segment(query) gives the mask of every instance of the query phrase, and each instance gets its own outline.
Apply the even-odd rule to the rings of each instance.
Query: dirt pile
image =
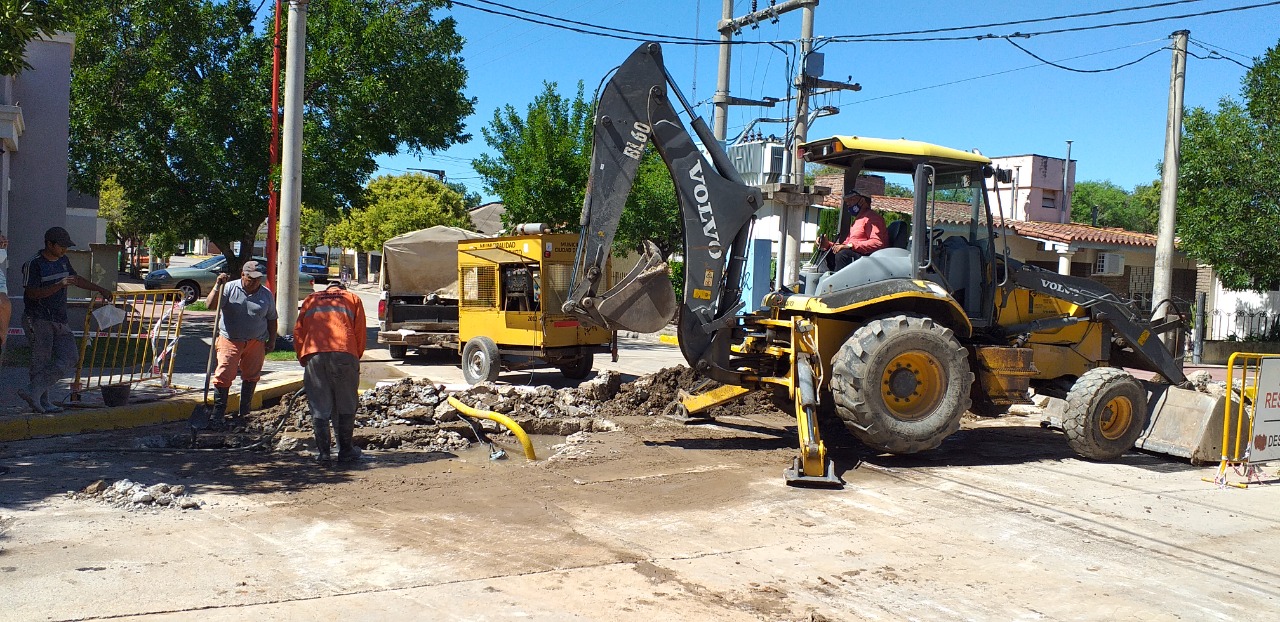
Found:
[[[481,384],[453,394],[429,379],[403,379],[362,392],[356,416],[356,443],[366,449],[412,449],[432,451],[452,451],[466,448],[476,440],[473,430],[458,418],[458,411],[447,402],[451,395],[472,408],[500,413],[514,420],[529,434],[568,436],[584,432],[607,432],[618,428],[610,419],[622,416],[657,416],[670,413],[680,391],[696,392],[720,386],[703,380],[690,368],[678,365],[623,385],[619,374],[607,370],[574,388],[556,389],[546,385],[534,387]],[[287,398],[279,405],[255,414],[248,427],[250,432],[269,432],[277,427],[286,431],[310,434],[312,426],[306,397]],[[766,392],[755,392],[733,403],[708,411],[709,416],[720,416],[776,410]],[[491,420],[476,421],[490,435],[508,434],[507,430]],[[276,449],[289,450],[301,448],[295,440],[282,440]]]
[[[66,493],[68,498],[79,500],[92,500],[130,511],[161,509],[200,509],[201,502],[189,495],[184,485],[160,483],[149,486],[123,478],[113,483],[108,483],[104,480],[98,480],[79,491],[70,491]]]

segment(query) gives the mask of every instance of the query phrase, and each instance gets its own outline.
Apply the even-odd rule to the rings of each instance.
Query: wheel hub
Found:
[[[931,413],[943,397],[945,384],[941,366],[935,357],[925,351],[908,351],[895,356],[884,369],[881,382],[882,398],[887,408],[895,417],[905,420],[919,419]]]
[[[1123,436],[1131,425],[1133,417],[1133,405],[1128,398],[1120,396],[1112,399],[1105,404],[1103,414],[1099,419],[1100,431],[1103,436],[1109,440],[1116,440]]]

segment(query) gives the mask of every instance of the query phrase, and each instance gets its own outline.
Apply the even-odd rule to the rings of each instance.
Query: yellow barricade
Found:
[[[131,385],[142,382],[157,380],[165,387],[171,386],[177,343],[180,335],[184,306],[182,292],[178,290],[154,290],[150,291],[116,291],[112,301],[94,299],[86,316],[75,380],[72,386],[72,401],[79,401],[81,392],[96,388],[102,391],[103,400],[108,406],[123,405],[127,400]]]
[[[1250,483],[1265,483],[1260,464],[1280,459],[1280,355],[1238,352],[1231,355],[1228,361],[1226,383],[1229,399],[1224,400],[1221,462],[1215,477],[1210,481],[1224,487],[1247,488]],[[1227,478],[1232,472],[1244,481],[1232,481]]]

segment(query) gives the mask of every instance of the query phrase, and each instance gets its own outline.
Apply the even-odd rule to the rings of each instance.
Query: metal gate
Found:
[[[1280,355],[1238,352],[1231,355],[1227,365],[1226,387],[1229,399],[1225,399],[1222,438],[1222,454],[1219,469],[1212,481],[1220,486],[1246,488],[1252,483],[1268,483],[1260,467],[1263,463],[1280,460]],[[1232,481],[1229,477],[1233,474],[1244,481]]]
[[[101,390],[104,403],[109,406],[123,405],[127,400],[131,386],[141,382],[158,380],[164,388],[171,386],[177,344],[180,334],[184,307],[182,292],[178,290],[116,291],[112,301],[93,301],[86,316],[75,379],[72,385],[72,401],[80,401],[81,392],[93,389]]]

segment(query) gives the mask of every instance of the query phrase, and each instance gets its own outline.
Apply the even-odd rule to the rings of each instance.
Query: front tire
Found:
[[[925,317],[900,315],[874,320],[860,328],[843,344],[833,359],[831,385],[836,411],[852,434],[871,449],[898,454],[907,454],[933,449],[959,428],[961,418],[970,405],[970,390],[974,377],[970,370],[967,352],[956,339],[952,331]]]
[[[196,282],[189,280],[184,280],[177,285],[177,289],[181,291],[183,295],[183,303],[190,304],[196,301],[200,296],[200,287]]]
[[[477,384],[483,382],[492,382],[497,379],[501,368],[501,360],[497,345],[493,340],[487,337],[481,336],[470,340],[464,345],[461,362],[464,379],[470,384]]]
[[[1072,450],[1082,457],[1098,461],[1114,460],[1132,448],[1138,437],[1146,427],[1148,419],[1146,390],[1136,378],[1119,368],[1099,367],[1088,371],[1077,380],[1067,395],[1067,403],[1063,418],[1063,429]]]
[[[575,380],[581,380],[586,378],[592,370],[594,358],[593,354],[587,353],[577,358],[566,364],[559,367],[562,374],[565,378]]]

